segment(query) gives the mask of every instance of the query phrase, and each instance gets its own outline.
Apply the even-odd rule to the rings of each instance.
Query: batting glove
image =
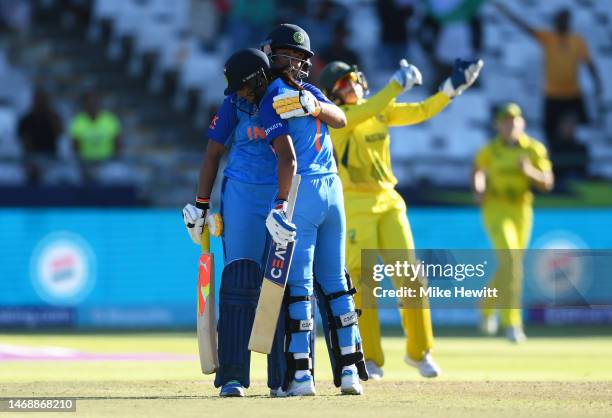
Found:
[[[473,84],[478,77],[481,70],[485,63],[481,59],[464,61],[466,60],[457,59],[454,64],[454,66],[450,77],[443,82],[440,87],[440,91],[441,91],[451,98],[453,98],[459,95]]]
[[[187,204],[183,209],[183,219],[188,233],[190,237],[194,243],[200,245],[201,243],[201,236],[203,232],[206,221],[207,211],[208,213],[208,208],[201,209],[191,204]]]
[[[409,64],[405,58],[400,61],[400,69],[395,72],[391,78],[391,82],[395,81],[397,83],[403,88],[402,92],[405,92],[409,90],[415,85],[422,85],[422,76],[419,70],[416,66]]]
[[[296,233],[296,226],[287,219],[286,212],[287,202],[283,200],[277,200],[274,208],[270,212],[266,220],[266,226],[271,236],[275,243],[282,246],[286,246],[290,242],[295,241]]]
[[[273,107],[278,115],[283,119],[288,119],[294,117],[300,117],[310,115],[314,117],[318,116],[321,110],[320,103],[312,93],[306,90],[292,90],[273,97]]]

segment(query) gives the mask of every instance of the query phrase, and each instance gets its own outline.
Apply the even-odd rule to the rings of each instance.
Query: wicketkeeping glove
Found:
[[[200,245],[201,243],[201,237],[204,227],[208,209],[201,209],[191,204],[187,204],[183,209],[183,219],[188,233],[190,237],[194,243]]]
[[[273,97],[273,107],[278,115],[283,119],[288,119],[294,117],[310,116],[317,117],[321,110],[320,103],[313,94],[306,90],[292,90]]]
[[[394,81],[398,83],[402,88],[404,92],[408,91],[415,85],[422,85],[422,76],[419,70],[416,66],[409,64],[405,58],[400,61],[400,69],[395,72],[391,78],[390,82]]]
[[[296,231],[296,226],[286,218],[286,212],[287,202],[282,200],[277,200],[274,208],[270,212],[266,220],[266,226],[274,242],[282,246],[286,246],[290,242],[295,241]]]
[[[475,60],[465,60],[457,59],[454,64],[451,76],[442,83],[439,90],[452,98],[458,96],[475,82],[484,64],[483,60],[479,59]]]

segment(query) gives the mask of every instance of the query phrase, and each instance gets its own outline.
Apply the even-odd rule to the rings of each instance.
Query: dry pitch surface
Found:
[[[384,338],[387,361],[384,381],[367,383],[365,397],[341,396],[330,382],[329,364],[324,356],[322,340],[318,345],[317,386],[318,396],[309,398],[270,399],[265,384],[265,358],[259,355],[254,355],[252,385],[246,399],[219,399],[209,377],[201,375],[195,356],[195,336],[188,334],[45,335],[0,335],[0,346],[11,347],[60,347],[107,356],[104,360],[87,359],[57,360],[0,360],[0,397],[53,396],[77,397],[77,416],[101,416],[246,417],[406,417],[494,417],[498,416],[577,417],[612,417],[612,336],[584,337],[552,337],[532,338],[524,346],[514,346],[501,339],[443,337],[437,339],[435,355],[445,374],[439,378],[426,381],[401,361],[404,341],[400,337]],[[140,353],[161,353],[175,356],[169,359],[137,358]],[[68,416],[64,414],[44,413],[27,416]]]

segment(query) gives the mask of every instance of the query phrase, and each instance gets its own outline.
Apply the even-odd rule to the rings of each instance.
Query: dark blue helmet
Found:
[[[291,24],[283,23],[271,31],[261,45],[262,49],[268,56],[277,69],[285,70],[289,70],[296,79],[307,78],[311,65],[310,58],[315,54],[310,48],[310,40],[307,32],[297,25]],[[305,55],[305,59],[301,59],[278,54],[276,50],[281,48],[285,48],[295,50],[301,52]],[[279,65],[277,62],[277,57],[285,57],[288,63]]]
[[[226,62],[224,68],[224,73],[227,83],[227,87],[224,92],[226,96],[234,93],[244,85],[248,83],[255,93],[263,87],[267,87],[270,71],[270,62],[266,54],[259,50],[252,48],[248,48],[239,51],[233,54]]]
[[[264,46],[269,45],[272,50],[279,48],[287,48],[299,50],[305,53],[307,58],[311,58],[315,53],[310,49],[310,40],[307,32],[297,25],[291,24],[283,23],[270,32],[263,43]]]

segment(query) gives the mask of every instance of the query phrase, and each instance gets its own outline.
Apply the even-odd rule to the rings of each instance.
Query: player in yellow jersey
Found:
[[[525,121],[520,107],[513,102],[502,106],[496,117],[496,127],[498,135],[479,151],[475,159],[473,175],[473,186],[477,202],[481,203],[484,226],[494,247],[497,251],[498,269],[489,286],[498,288],[499,299],[485,299],[482,303],[481,330],[486,334],[492,335],[497,333],[498,325],[495,308],[499,308],[499,319],[508,339],[517,343],[525,340],[520,305],[523,271],[522,252],[528,245],[531,233],[533,213],[532,205],[533,197],[531,190],[533,186],[543,191],[551,191],[554,184],[552,168],[545,146],[525,133]]]
[[[413,237],[406,213],[405,202],[395,189],[397,182],[391,167],[389,127],[420,123],[431,118],[448,105],[452,98],[458,95],[475,81],[482,66],[482,61],[457,61],[451,77],[442,84],[440,92],[419,103],[396,103],[395,97],[421,82],[421,75],[417,68],[402,61],[400,67],[386,87],[366,101],[367,81],[357,68],[338,61],[328,64],[321,73],[321,88],[327,96],[341,106],[347,116],[347,125],[344,129],[330,130],[345,195],[345,207],[347,218],[347,267],[356,284],[361,282],[361,249],[399,249],[407,251],[409,260],[415,262]],[[427,299],[403,304],[402,323],[407,339],[405,361],[416,368],[424,377],[436,377],[440,371],[430,354],[433,343],[433,337],[429,307]],[[384,360],[376,300],[372,293],[361,290],[356,296],[357,306],[364,307],[360,323],[364,351],[370,376],[376,378],[382,377]]]

